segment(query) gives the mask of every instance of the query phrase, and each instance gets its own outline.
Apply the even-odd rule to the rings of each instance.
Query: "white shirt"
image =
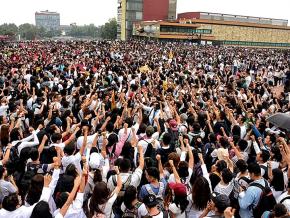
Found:
[[[132,138],[133,134],[131,128],[129,128],[128,127],[127,132],[129,135],[127,141],[130,141]],[[123,127],[121,130],[120,128],[118,135],[119,139],[121,138],[124,133],[125,129]],[[139,128],[139,123],[136,123],[136,124],[131,127],[134,128],[136,134]]]
[[[136,168],[134,172],[133,172],[131,176],[131,180],[130,185],[131,185],[137,188],[139,186],[141,179],[143,171],[138,167],[139,168]],[[122,184],[126,183],[127,180],[130,175],[130,173],[120,173]],[[108,187],[112,192],[115,188],[115,186],[113,182],[113,177],[111,176],[107,184]]]
[[[87,136],[87,147],[91,147],[92,144],[97,134],[96,132],[95,134]],[[84,138],[84,136],[80,136],[79,138],[78,136],[77,143],[77,147],[79,150],[82,146]]]
[[[149,143],[151,143],[153,146],[154,139],[155,141],[155,146],[158,148],[160,148],[160,144],[159,141],[152,137],[151,138],[147,139],[149,138],[146,138],[142,140],[140,140],[138,144],[141,145],[142,145],[143,149],[143,150],[144,155],[146,151]]]
[[[81,167],[80,160],[81,162],[81,155],[78,151],[75,155],[66,156],[65,155],[62,159],[63,172],[65,172],[66,168],[69,164],[74,164],[78,171],[78,173],[81,173],[82,172]]]
[[[175,203],[171,203],[169,206],[169,211],[171,211],[175,216],[175,218],[185,218],[186,216],[185,210],[183,213],[182,213],[181,209],[178,207],[177,206]]]
[[[31,206],[24,206],[24,205],[20,207],[13,211],[8,211],[2,208],[1,210],[0,208],[0,218],[30,218],[31,215],[34,208],[37,204],[38,203],[36,203]],[[51,195],[51,189],[47,187],[44,187],[42,191],[42,194],[39,201],[43,201],[42,200],[47,202]]]
[[[83,193],[77,193],[77,195],[75,199],[71,205],[69,207],[67,212],[64,217],[65,218],[86,218],[86,216],[82,208],[83,205],[84,195]],[[59,209],[58,209],[53,213],[55,218],[56,218],[59,213]],[[62,215],[61,217],[63,217]]]
[[[290,195],[288,195],[288,192],[287,191],[285,192],[281,195],[280,196],[279,198],[278,196],[277,203],[279,203],[285,198]],[[288,210],[289,212],[290,210],[290,199],[287,199],[283,201],[282,204],[284,204]]]
[[[0,116],[7,116],[7,111],[9,107],[8,105],[1,105],[0,108]]]
[[[34,130],[31,135],[26,138],[22,139],[23,140],[14,141],[11,143],[14,147],[17,143],[21,142],[20,143],[18,147],[18,153],[20,154],[22,149],[26,147],[32,147],[38,145],[39,145],[39,140],[37,136],[38,131],[39,132],[38,128],[35,132]],[[33,141],[30,140],[33,139]]]

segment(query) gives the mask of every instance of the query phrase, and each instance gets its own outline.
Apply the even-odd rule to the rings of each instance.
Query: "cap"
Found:
[[[214,202],[215,206],[218,210],[219,212],[223,212],[226,208],[230,206],[230,200],[228,196],[223,194],[220,194],[216,192],[213,192],[211,197],[213,202]]]
[[[173,182],[169,183],[170,190],[171,189],[172,189],[175,195],[178,196],[185,196],[187,195],[187,191],[185,185],[181,183],[174,183]]]
[[[170,127],[173,131],[177,131],[178,130],[177,125],[178,127],[176,120],[172,119],[169,121],[169,125]]]
[[[89,165],[91,169],[98,169],[100,167],[100,163],[101,157],[99,153],[95,153],[95,152],[91,154],[89,160]]]
[[[150,208],[155,207],[158,203],[155,195],[151,194],[147,195],[146,195],[143,200],[143,202],[146,206]]]

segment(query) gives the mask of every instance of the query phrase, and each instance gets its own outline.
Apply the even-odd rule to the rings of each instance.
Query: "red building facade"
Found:
[[[168,20],[169,6],[169,1],[171,0],[143,0],[143,19],[144,21],[161,20]]]

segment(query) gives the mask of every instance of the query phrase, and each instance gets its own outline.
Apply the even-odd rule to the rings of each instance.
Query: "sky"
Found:
[[[89,24],[102,25],[109,19],[117,16],[117,0],[80,0],[82,1],[74,0],[0,0],[0,24],[5,23],[14,23],[18,25],[25,23],[29,23],[34,24],[34,13],[37,11],[47,10],[60,12],[61,25],[67,25],[71,23],[77,23],[77,25]],[[199,11],[210,12],[235,14],[242,15],[266,17],[273,18],[286,19],[290,20],[290,15],[289,11],[290,5],[290,0],[209,0],[178,0],[177,12]]]

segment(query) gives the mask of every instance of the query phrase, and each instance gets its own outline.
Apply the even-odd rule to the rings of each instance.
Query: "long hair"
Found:
[[[132,203],[137,197],[137,189],[133,186],[129,185],[131,186],[128,186],[124,194],[124,205],[125,205],[127,209],[131,210],[134,206],[133,207]]]
[[[50,212],[50,209],[48,203],[44,201],[39,201],[41,202],[38,202],[34,208],[30,217],[31,218],[40,218],[38,217],[45,218],[52,218],[52,216]]]
[[[9,126],[7,125],[2,125],[1,130],[0,137],[1,143],[1,147],[7,146],[7,145],[9,142]]]
[[[180,196],[175,195],[174,198],[173,203],[175,203],[177,207],[179,207],[181,211],[182,214],[186,209],[189,203],[188,199],[187,201],[187,197],[186,195]]]
[[[33,175],[31,182],[26,199],[26,201],[29,205],[33,205],[35,203],[39,201],[42,191],[44,184],[44,180],[43,175],[38,174],[34,176]]]
[[[277,168],[272,170],[273,178],[270,184],[271,184],[272,187],[277,191],[284,191],[285,187],[284,181],[284,177],[283,173],[281,169]]]
[[[96,183],[94,188],[93,193],[90,199],[89,206],[89,216],[92,217],[93,217],[95,213],[103,214],[104,213],[99,207],[99,205],[102,205],[106,203],[107,202],[110,195],[110,191],[107,187],[107,184],[103,182],[100,182]]]
[[[210,187],[208,181],[203,177],[198,177],[194,183],[192,189],[192,199],[194,208],[195,208],[201,211],[205,209],[209,200],[210,200]]]

